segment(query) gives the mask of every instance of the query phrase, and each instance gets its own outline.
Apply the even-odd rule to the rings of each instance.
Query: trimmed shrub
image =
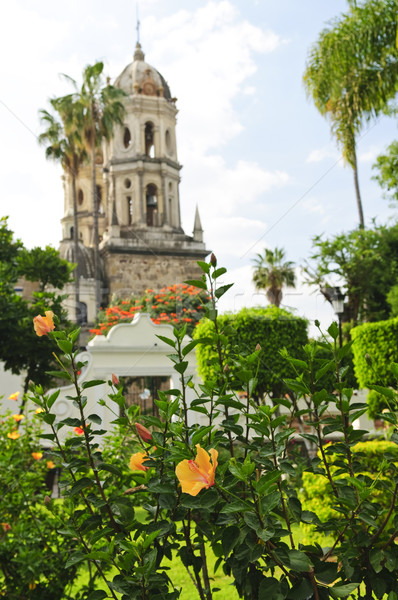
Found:
[[[229,367],[234,374],[234,357],[237,348],[248,354],[253,353],[258,343],[261,347],[260,362],[256,392],[256,396],[261,397],[268,393],[273,397],[278,397],[286,393],[287,388],[282,379],[292,377],[295,373],[291,365],[280,351],[284,348],[290,353],[300,358],[302,354],[302,348],[308,341],[307,327],[308,323],[304,318],[297,317],[285,310],[272,305],[266,308],[244,308],[236,314],[225,314],[218,317],[219,328],[223,341],[227,342],[226,355]],[[218,359],[216,349],[208,345],[199,344],[197,348],[197,357],[199,373],[205,382],[214,379]],[[195,331],[195,338],[206,338],[214,326],[210,320],[204,320],[199,323]]]
[[[391,369],[391,363],[398,362],[398,317],[389,320],[372,323],[366,323],[356,327],[351,330],[351,334],[353,341],[354,367],[356,377],[361,388],[365,388],[371,385],[379,385],[388,386],[393,385],[395,381]]]

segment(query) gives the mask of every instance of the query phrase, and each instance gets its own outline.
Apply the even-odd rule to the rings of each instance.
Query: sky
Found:
[[[334,318],[333,311],[320,294],[303,283],[301,267],[311,255],[312,239],[317,235],[329,236],[354,229],[358,223],[352,173],[343,163],[327,123],[306,96],[302,78],[308,53],[323,27],[347,8],[346,0],[189,0],[141,0],[139,4],[140,38],[146,61],[162,73],[177,100],[179,111],[177,129],[178,159],[182,166],[180,192],[183,227],[188,236],[192,234],[195,206],[199,207],[206,246],[216,254],[219,264],[229,269],[225,282],[236,282],[220,308],[235,311],[244,306],[267,305],[265,294],[256,292],[252,283],[253,259],[266,248],[284,248],[287,259],[296,263],[298,287],[284,292],[283,306],[312,321],[319,319],[325,328]],[[69,0],[68,5],[47,0],[13,0],[0,20],[0,132],[0,179],[1,185],[0,216],[9,215],[9,226],[27,247],[59,245],[63,212],[62,168],[48,161],[36,138],[41,132],[38,110],[49,107],[48,98],[71,92],[70,84],[58,74],[65,73],[79,82],[84,67],[102,59],[112,82],[132,59],[137,38],[135,2],[124,0]],[[397,136],[395,119],[383,117],[365,126],[358,142],[359,174],[366,224],[385,223],[397,216],[372,178],[372,165],[377,157]]]

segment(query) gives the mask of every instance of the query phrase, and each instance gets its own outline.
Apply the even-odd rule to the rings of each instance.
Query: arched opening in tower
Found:
[[[149,184],[146,189],[146,218],[147,226],[152,227],[157,225],[158,202],[157,199],[157,187],[153,184]]]
[[[154,158],[155,154],[154,141],[154,134],[153,125],[150,121],[145,124],[145,155],[149,157]]]

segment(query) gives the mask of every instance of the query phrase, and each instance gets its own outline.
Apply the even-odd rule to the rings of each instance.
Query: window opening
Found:
[[[156,226],[156,220],[158,207],[157,200],[157,187],[153,184],[148,184],[146,191],[146,208],[147,226]]]
[[[130,147],[131,143],[131,135],[130,131],[128,127],[126,127],[124,128],[123,139],[123,144],[125,149],[127,149]]]
[[[153,124],[149,122],[148,121],[145,125],[145,154],[153,159],[154,155],[154,137]]]
[[[102,188],[100,185],[96,185],[96,191],[97,209],[99,214],[104,214],[104,211],[102,201]]]
[[[132,223],[133,209],[132,198],[131,196],[127,196],[127,202],[128,220],[128,225],[131,225]]]

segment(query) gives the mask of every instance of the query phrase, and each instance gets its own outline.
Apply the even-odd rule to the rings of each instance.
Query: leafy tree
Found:
[[[253,279],[256,289],[267,289],[266,294],[270,303],[279,307],[282,299],[282,287],[285,285],[290,287],[294,287],[296,282],[294,267],[294,263],[290,261],[284,261],[285,257],[285,250],[277,248],[273,250],[265,248],[263,255],[257,253],[257,258],[254,259],[255,266],[254,270]]]
[[[87,154],[82,141],[81,128],[82,115],[78,105],[70,95],[50,100],[51,105],[56,114],[52,114],[46,110],[41,110],[40,115],[42,123],[46,128],[39,137],[39,143],[46,146],[46,158],[59,162],[71,179],[72,185],[73,211],[73,221],[74,259],[76,263],[75,276],[75,307],[79,307],[79,280],[78,257],[78,245],[79,241],[78,226],[76,181],[80,168],[87,159]]]
[[[379,155],[376,162],[373,166],[373,169],[377,170],[378,174],[373,177],[385,191],[385,197],[389,198],[395,202],[398,202],[398,141],[395,141],[389,145],[386,151],[386,154]]]
[[[125,109],[122,101],[125,96],[125,92],[109,84],[105,85],[103,77],[104,63],[98,62],[93,65],[86,66],[83,72],[83,81],[80,88],[72,78],[67,77],[74,87],[76,91],[68,97],[64,97],[63,103],[74,105],[78,113],[65,111],[63,115],[66,129],[78,127],[90,158],[91,166],[94,243],[94,257],[96,280],[96,307],[98,313],[100,306],[100,270],[98,216],[98,197],[96,181],[96,173],[97,155],[104,139],[108,141],[112,138],[114,126],[123,123]],[[76,124],[76,113],[79,117]]]
[[[10,370],[15,374],[26,372],[24,391],[27,391],[29,381],[33,380],[47,386],[51,380],[47,373],[53,359],[52,347],[48,339],[44,338],[38,346],[33,326],[33,317],[47,310],[53,311],[63,326],[67,324],[66,313],[62,306],[63,296],[52,288],[61,289],[69,280],[75,266],[60,258],[56,250],[50,247],[27,250],[19,240],[14,241],[12,232],[8,229],[7,218],[0,219],[0,336],[2,340],[0,348],[0,360],[4,361],[5,370]],[[33,292],[30,299],[24,299],[15,292],[14,287],[21,276],[37,283],[39,291]]]
[[[390,308],[387,300],[387,296],[392,286],[397,282],[398,274],[398,224],[392,227],[378,226],[368,230],[354,230],[350,232],[336,235],[329,239],[324,239],[320,236],[316,236],[313,240],[314,253],[310,259],[313,263],[308,263],[304,270],[307,276],[307,282],[319,286],[326,299],[330,301],[329,288],[333,286],[336,279],[344,285],[347,297],[343,318],[345,322],[351,321],[355,324],[362,320],[373,321],[388,318],[390,314]]]
[[[360,227],[364,228],[364,218],[359,185],[356,146],[356,140],[365,121],[388,109],[388,101],[396,95],[398,83],[398,54],[396,44],[396,16],[398,8],[398,0],[368,0],[359,5],[351,2],[349,11],[331,22],[329,26],[322,31],[317,41],[311,48],[304,75],[304,83],[308,94],[313,100],[319,112],[330,121],[332,133],[342,150],[343,157],[353,170],[355,191]]]

